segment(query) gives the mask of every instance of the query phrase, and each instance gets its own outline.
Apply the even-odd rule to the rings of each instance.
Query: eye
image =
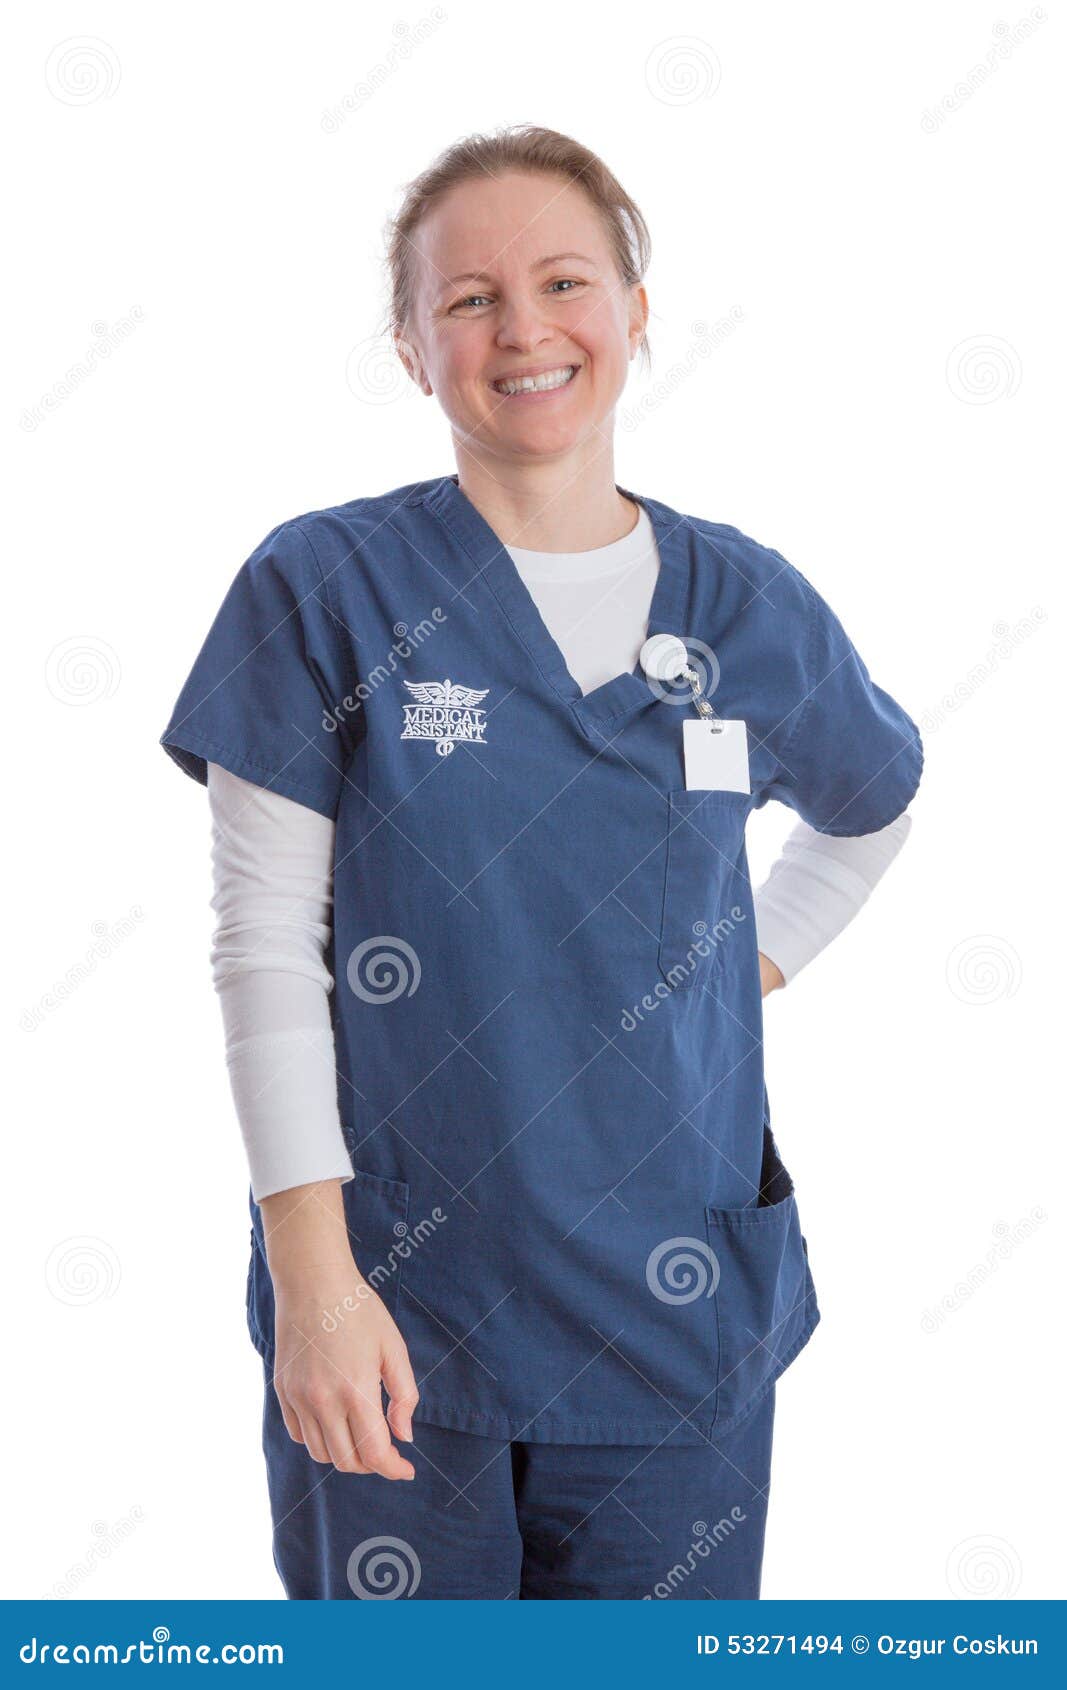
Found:
[[[490,300],[490,296],[481,294],[467,296],[455,302],[449,309],[449,313],[477,306]],[[569,292],[587,285],[581,278],[560,278],[549,285],[549,291],[560,289]]]
[[[449,309],[454,310],[467,307],[479,301],[488,299],[488,295],[472,295],[458,301]]]

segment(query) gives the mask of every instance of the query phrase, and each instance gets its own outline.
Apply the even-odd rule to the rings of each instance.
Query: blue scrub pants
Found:
[[[697,1446],[595,1445],[508,1441],[415,1422],[413,1445],[400,1444],[417,1469],[414,1482],[340,1473],[332,1465],[316,1462],[286,1431],[266,1362],[263,1435],[273,1527],[273,1556],[288,1599],[756,1599],[759,1595],[771,1460],[774,1387],[743,1422],[719,1441]]]

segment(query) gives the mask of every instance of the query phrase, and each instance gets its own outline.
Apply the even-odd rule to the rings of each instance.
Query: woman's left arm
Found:
[[[902,847],[911,829],[911,816],[905,811],[886,827],[871,833],[851,837],[819,833],[801,820],[790,833],[765,882],[754,893],[762,995],[784,985],[834,939],[855,916]]]

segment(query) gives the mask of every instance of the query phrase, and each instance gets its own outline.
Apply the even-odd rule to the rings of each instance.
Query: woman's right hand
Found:
[[[274,1291],[276,1318],[274,1384],[286,1428],[295,1441],[304,1443],[313,1459],[351,1474],[377,1473],[389,1479],[413,1479],[416,1471],[391,1440],[412,1441],[411,1416],[419,1397],[403,1337],[378,1294],[360,1274],[349,1245],[339,1180],[293,1188],[261,1199],[268,1262]],[[381,1384],[389,1397],[388,1417],[382,1410]]]
[[[785,984],[784,976],[776,964],[762,953],[758,952],[761,988],[761,996],[765,997],[773,990],[783,988]]]

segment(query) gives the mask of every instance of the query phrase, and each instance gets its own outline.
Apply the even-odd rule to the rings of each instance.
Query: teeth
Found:
[[[492,384],[496,390],[506,395],[530,391],[545,391],[564,385],[571,379],[576,370],[576,366],[566,366],[554,371],[546,372],[537,377],[526,377],[513,381],[499,381]]]

